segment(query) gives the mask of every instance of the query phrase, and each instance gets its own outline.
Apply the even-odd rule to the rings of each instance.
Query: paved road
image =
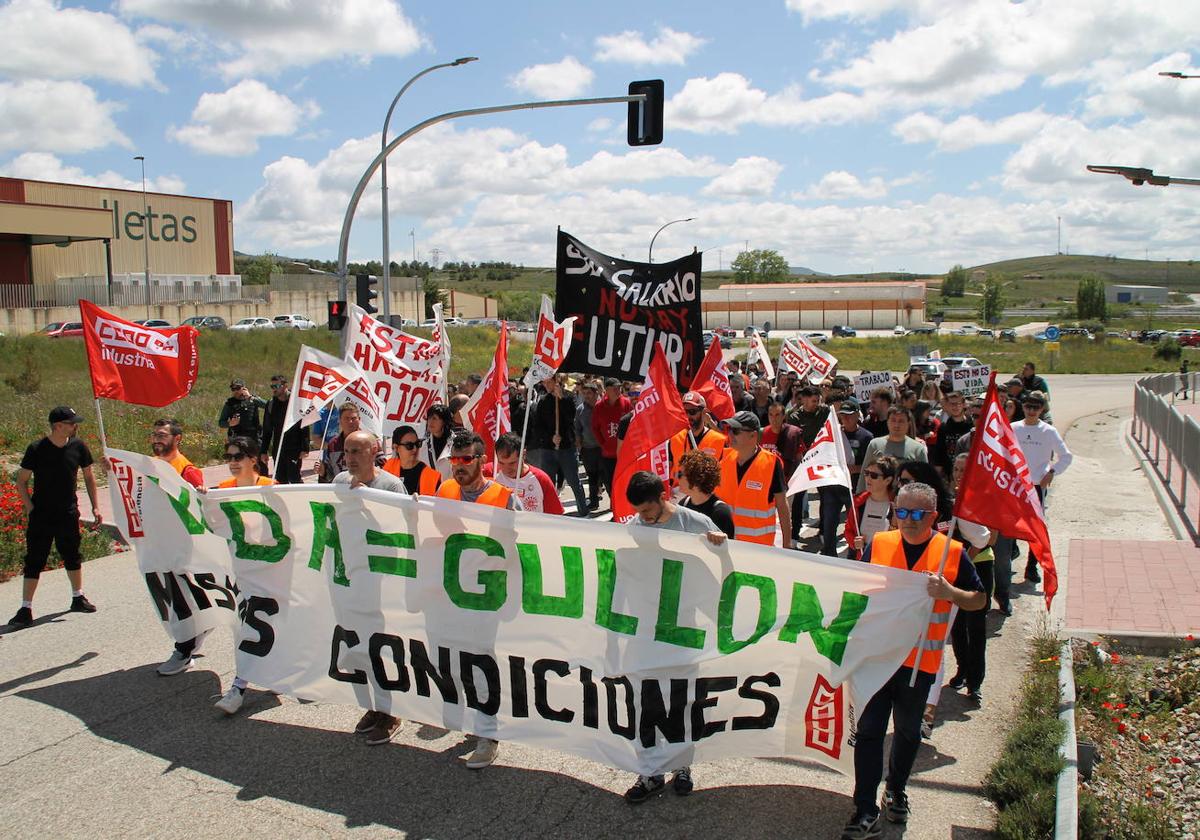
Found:
[[[464,769],[460,759],[470,748],[459,735],[408,723],[392,745],[369,749],[348,734],[360,712],[349,707],[299,703],[252,690],[244,713],[229,720],[211,708],[211,701],[234,672],[229,634],[215,634],[195,670],[174,678],[156,678],[153,668],[171,649],[151,609],[130,555],[98,560],[86,566],[88,589],[101,611],[91,617],[54,611],[69,601],[63,572],[46,574],[37,605],[44,613],[33,628],[5,635],[0,647],[0,816],[7,838],[113,836],[198,838],[253,835],[298,838],[337,836],[672,837],[836,837],[849,813],[851,780],[817,766],[786,760],[729,760],[696,767],[697,794],[685,800],[671,796],[631,809],[619,797],[632,779],[626,774],[560,754],[504,745],[498,764],[478,774]],[[981,791],[981,780],[999,750],[1017,689],[1026,638],[1044,617],[1040,595],[1019,584],[1016,616],[1006,621],[993,612],[986,705],[975,711],[955,691],[945,691],[933,740],[922,751],[910,789],[915,813],[905,838],[987,838],[995,817]],[[1052,377],[1050,383],[1059,422],[1130,403],[1132,377]],[[1093,486],[1132,480],[1122,461],[1107,470],[1102,447],[1089,478]],[[20,582],[0,583],[0,609],[15,609]],[[1107,527],[1137,536],[1144,520],[1113,517]],[[1056,544],[1075,535],[1065,528],[1056,535]]]

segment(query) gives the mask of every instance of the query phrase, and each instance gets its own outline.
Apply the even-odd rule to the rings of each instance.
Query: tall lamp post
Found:
[[[143,208],[142,220],[143,226],[142,236],[144,245],[144,274],[146,293],[147,318],[151,318],[151,299],[150,274],[148,248],[149,236],[148,210],[147,201],[144,156],[139,155],[132,159],[139,161],[141,165]]]
[[[1168,186],[1172,184],[1195,186],[1200,186],[1200,179],[1157,175],[1151,169],[1140,167],[1105,165],[1087,165],[1087,170],[1094,173],[1119,175],[1130,181],[1133,185],[1138,186],[1148,183],[1155,186]]]
[[[678,219],[670,221],[661,226],[655,233],[650,242],[648,256],[648,262],[652,263],[652,252],[654,243],[658,235],[667,227],[674,224],[693,221],[695,217],[687,217],[689,218]]]
[[[381,167],[381,185],[383,222],[382,229],[383,268],[382,285],[382,303],[381,312],[385,323],[389,323],[391,311],[390,298],[390,256],[388,194],[387,181],[387,165],[385,157]],[[386,114],[381,137],[381,150],[386,151],[388,144],[388,129],[393,112],[398,102],[411,85],[423,76],[437,69],[462,65],[477,60],[476,56],[459,57],[451,62],[433,65],[417,73],[408,80],[395,96]]]

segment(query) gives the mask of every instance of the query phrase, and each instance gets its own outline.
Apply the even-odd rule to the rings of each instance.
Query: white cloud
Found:
[[[325,0],[276,0],[272,2],[253,2],[249,0],[120,0],[119,9],[124,16],[145,18],[193,26],[211,34],[218,49],[235,57],[220,64],[220,71],[227,77],[273,74],[290,67],[309,66],[323,61],[341,59],[367,61],[376,56],[405,57],[419,50],[425,39],[394,0],[342,0],[336,3]]]
[[[572,56],[568,56],[559,62],[535,65],[524,68],[513,76],[509,83],[511,87],[528,93],[540,99],[564,99],[580,95],[589,87],[595,75],[593,71]]]
[[[235,156],[249,154],[257,150],[259,138],[270,136],[285,136],[293,134],[304,120],[316,117],[320,110],[313,102],[299,104],[256,80],[244,80],[222,93],[205,93],[201,95],[188,124],[178,128],[173,127],[168,130],[168,136],[204,154]]]
[[[120,21],[108,14],[77,8],[63,8],[50,0],[13,0],[0,9],[0,30],[3,34],[4,45],[0,52],[0,75],[21,79],[52,79],[67,80],[99,78],[131,86],[156,86],[155,66],[159,56],[139,43],[132,32]]]
[[[685,32],[678,31],[667,27],[660,27],[658,35],[648,42],[640,31],[627,30],[615,35],[596,37],[596,61],[617,62],[645,65],[665,64],[683,65],[691,54],[707,43],[707,39]]]
[[[119,103],[99,101],[94,90],[81,82],[31,80],[13,83],[0,82],[0,150],[25,150],[59,152],[78,152],[101,148],[114,144],[130,148],[132,142],[116,126],[112,116],[123,108]]]
[[[730,197],[765,196],[772,193],[776,180],[784,167],[777,162],[760,156],[751,156],[738,159],[725,171],[710,181],[701,191],[703,195]]]
[[[109,170],[95,175],[89,174],[79,167],[67,165],[53,154],[38,152],[27,152],[0,166],[0,172],[9,177],[131,190],[141,190],[140,168],[131,161],[130,172],[126,175]],[[146,187],[148,191],[179,194],[186,190],[185,182],[175,174],[147,178]]]
[[[982,145],[1020,143],[1034,136],[1053,117],[1040,109],[1016,114],[993,121],[987,121],[972,115],[962,116],[948,123],[923,112],[914,113],[900,120],[893,128],[893,134],[906,143],[936,143],[938,150],[953,152],[961,151]]]
[[[934,6],[934,0],[786,0],[786,7],[791,11],[801,13],[806,23],[816,20],[824,20],[842,18],[862,21],[875,19],[887,13],[895,11],[904,11],[917,12],[925,8]]]
[[[1085,100],[1085,111],[1088,117],[1095,119],[1136,116],[1157,117],[1170,117],[1189,114],[1200,114],[1200,87],[1192,80],[1171,80],[1157,76],[1160,71],[1188,71],[1193,66],[1191,55],[1177,51],[1133,72],[1124,67],[1115,68],[1113,73],[1099,77],[1092,87],[1092,94]]]
[[[594,186],[641,182],[673,177],[698,178],[709,177],[721,172],[725,168],[707,156],[690,158],[671,147],[658,147],[651,149],[639,149],[620,154],[601,151],[566,174],[563,183],[564,188],[576,189]]]
[[[588,123],[587,130],[594,133],[604,133],[610,131],[615,125],[615,121],[606,117],[601,117],[595,119]]]
[[[887,182],[881,177],[875,176],[864,181],[852,173],[842,170],[836,170],[827,173],[815,184],[805,191],[794,196],[798,199],[836,200],[857,199],[875,199],[884,197],[890,191]]]

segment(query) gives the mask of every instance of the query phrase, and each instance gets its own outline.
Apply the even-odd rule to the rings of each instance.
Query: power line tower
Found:
[[[438,248],[433,248],[430,250],[431,260],[431,267],[435,270],[438,268],[442,251]]]

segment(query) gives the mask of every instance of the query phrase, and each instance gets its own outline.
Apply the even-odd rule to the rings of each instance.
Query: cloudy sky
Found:
[[[556,225],[611,253],[643,258],[652,233],[667,220],[696,217],[663,232],[654,248],[659,260],[702,248],[706,267],[726,266],[743,247],[779,249],[790,263],[835,273],[874,270],[943,271],[951,265],[1055,252],[1057,217],[1062,219],[1064,251],[1157,259],[1198,257],[1200,188],[1133,186],[1118,177],[1088,174],[1085,163],[1147,166],[1160,174],[1200,178],[1200,81],[1160,78],[1160,70],[1200,71],[1200,17],[1194,0],[750,0],[746,3],[644,2],[401,3],[392,0],[128,0],[92,3],[16,0],[0,4],[0,175],[140,188],[137,154],[145,154],[150,189],[232,199],[237,250],[333,259],[349,195],[380,146],[380,130],[389,102],[407,78],[431,64],[473,54],[479,62],[436,71],[417,82],[396,108],[391,134],[444,111],[533,100],[622,95],[631,79],[663,78],[667,92],[665,143],[638,151],[625,146],[624,107],[608,105],[476,117],[434,126],[401,145],[388,164],[393,260],[440,250],[441,259],[504,259],[531,265],[553,265]],[[351,259],[381,257],[378,181],[369,186],[352,230]]]

